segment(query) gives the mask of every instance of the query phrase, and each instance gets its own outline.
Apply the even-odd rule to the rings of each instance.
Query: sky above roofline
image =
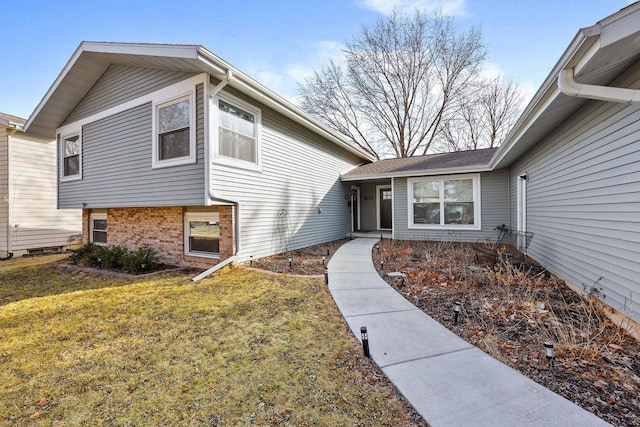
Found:
[[[626,0],[590,0],[587,8],[584,1],[439,0],[330,0],[297,2],[280,0],[265,2],[205,2],[185,0],[178,4],[164,0],[138,1],[111,0],[107,2],[81,1],[66,2],[4,0],[3,4],[4,18],[0,30],[5,56],[0,63],[0,112],[28,118],[82,40],[202,45],[285,98],[296,102],[297,84],[329,58],[339,58],[344,44],[359,32],[362,25],[369,25],[396,7],[400,10],[410,11],[415,9],[440,10],[453,16],[461,30],[480,25],[489,53],[486,71],[489,75],[498,73],[519,83],[525,95],[530,97],[541,84],[580,27],[588,26],[632,3]]]

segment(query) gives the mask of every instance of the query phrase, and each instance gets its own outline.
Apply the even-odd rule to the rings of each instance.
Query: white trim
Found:
[[[217,221],[219,225],[219,211],[213,211],[209,212],[186,212],[183,219],[184,229],[184,255],[212,259],[220,259],[220,253],[213,253],[194,251],[190,251],[189,241],[190,231],[189,223],[192,221],[211,221],[214,217],[218,217]],[[220,241],[221,236],[219,236]]]
[[[527,173],[517,176],[517,231],[522,232],[527,232],[527,219],[526,221],[527,213]],[[518,249],[522,249],[523,243],[522,238],[518,234]]]
[[[351,207],[351,232],[355,232],[361,229],[361,194],[360,187],[355,185],[351,185],[350,189],[351,189],[350,193]],[[352,192],[354,190],[356,190],[356,207],[357,211],[355,212],[356,218],[357,223],[354,223],[354,214],[353,210],[354,210]]]
[[[96,212],[94,213],[90,213],[89,220],[89,241],[96,245],[103,246],[107,246],[108,242],[108,222],[107,213],[103,212]],[[107,243],[98,242],[94,242],[94,235],[93,237],[94,229],[94,220],[103,220],[107,221],[107,230],[97,230],[100,231],[104,231],[107,236]]]
[[[454,175],[449,175],[434,177],[429,177],[411,178],[407,180],[407,195],[408,229],[454,230],[481,230],[482,223],[481,218],[481,173],[474,174]],[[413,219],[414,215],[413,208],[413,182],[420,182],[437,180],[441,182],[447,180],[466,180],[471,178],[473,182],[474,212],[474,224],[444,224],[444,211],[443,206],[444,200],[444,185],[439,185],[440,213],[440,224],[414,224]]]
[[[152,169],[176,166],[196,163],[196,113],[197,107],[196,103],[195,86],[191,90],[178,96],[163,100],[158,101],[154,100],[152,103],[152,127],[153,131],[152,138]],[[177,158],[163,160],[159,159],[158,117],[160,109],[171,105],[177,103],[184,101],[189,100],[189,155]]]
[[[392,228],[391,232],[392,236],[392,239],[395,239],[395,232],[396,228],[395,223],[396,219],[395,210],[395,179],[391,177],[391,182],[392,202]]]
[[[376,222],[377,230],[393,230],[388,228],[381,228],[381,222],[380,207],[381,203],[380,198],[380,190],[385,189],[389,189],[392,193],[392,210],[391,214],[392,216],[391,221],[393,227],[393,197],[392,186],[389,184],[384,184],[382,185],[376,185]]]
[[[444,174],[450,175],[453,174],[460,174],[484,172],[491,172],[493,169],[486,164],[483,165],[469,166],[455,168],[441,169],[433,169],[411,170],[403,172],[395,172],[375,174],[364,174],[349,176],[341,176],[342,182],[383,179],[402,178],[408,178],[418,176],[436,176]]]
[[[73,131],[69,131],[63,134],[59,134],[59,141],[58,146],[60,167],[59,172],[60,182],[66,182],[73,181],[82,180],[83,174],[83,160],[82,162],[83,154],[82,129],[80,126]],[[77,135],[78,137],[80,150],[79,153],[79,170],[78,174],[70,175],[64,175],[64,167],[65,151],[64,142],[67,138],[72,137]]]
[[[234,96],[224,93],[216,93],[208,99],[211,104],[210,113],[212,116],[210,131],[210,140],[212,148],[212,163],[217,164],[255,171],[262,171],[262,139],[261,110],[253,105],[249,104]],[[252,162],[225,156],[219,154],[219,108],[218,104],[219,100],[236,106],[254,115],[254,119],[256,162]]]
[[[163,88],[148,94],[97,113],[60,127],[56,131],[56,133],[68,133],[74,129],[80,128],[85,125],[144,104],[160,100],[166,100],[183,95],[191,90],[195,90],[195,86],[201,83],[207,84],[208,76],[205,72],[197,75],[172,85]]]

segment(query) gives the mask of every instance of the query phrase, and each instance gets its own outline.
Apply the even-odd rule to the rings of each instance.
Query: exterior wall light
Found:
[[[364,325],[360,329],[364,356],[368,358],[370,358],[370,354],[367,329]]]
[[[458,324],[459,315],[461,311],[461,302],[460,300],[456,300],[455,302],[454,300],[454,309],[453,307],[454,313],[454,323],[457,324]]]

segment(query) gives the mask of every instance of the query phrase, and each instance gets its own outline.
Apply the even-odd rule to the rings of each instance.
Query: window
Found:
[[[79,179],[81,176],[81,141],[79,132],[74,134],[61,137],[62,167],[62,180]]]
[[[218,126],[217,133],[217,146],[216,157],[219,162],[241,167],[256,169],[260,167],[259,135],[260,111],[239,101],[226,98],[216,98]]]
[[[195,135],[193,123],[195,122],[193,108],[192,95],[186,95],[179,98],[157,105],[155,109],[155,127],[154,158],[153,167],[172,166],[191,163],[195,163]]]
[[[201,213],[189,213],[185,214],[185,253],[189,255],[202,257],[215,258],[219,257],[219,247],[220,233],[219,216],[218,212],[206,212]]]
[[[408,186],[410,205],[409,214],[410,212],[409,225],[416,228],[480,229],[480,175],[471,175],[413,179],[408,179]]]
[[[108,229],[107,224],[107,217],[106,213],[92,213],[90,216],[90,242],[100,245],[107,245],[107,233]]]

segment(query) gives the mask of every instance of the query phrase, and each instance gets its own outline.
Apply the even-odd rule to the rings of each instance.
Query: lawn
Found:
[[[138,425],[411,425],[416,421],[397,394],[372,363],[360,356],[360,350],[320,278],[277,275],[238,268],[226,270],[195,284],[185,272],[130,278],[93,273],[60,266],[61,256],[3,261],[0,268],[0,424],[25,425],[76,425],[83,424]]]

